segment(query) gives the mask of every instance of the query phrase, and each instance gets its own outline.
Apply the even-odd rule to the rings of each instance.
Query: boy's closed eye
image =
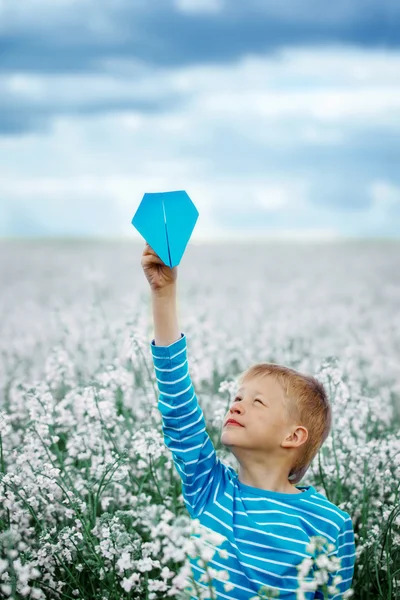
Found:
[[[261,403],[262,404],[264,404],[260,399],[256,398],[255,401],[257,401]],[[233,402],[233,403],[237,401],[235,400],[241,400],[241,398],[237,397],[236,397]]]

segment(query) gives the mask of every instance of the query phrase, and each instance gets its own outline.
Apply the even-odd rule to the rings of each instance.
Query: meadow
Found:
[[[196,551],[194,533],[197,523],[191,523],[181,495],[180,480],[163,439],[150,346],[153,335],[149,287],[139,264],[144,243],[61,241],[4,241],[0,243],[1,313],[0,359],[0,598],[98,600],[189,598],[184,589],[189,573],[187,556]],[[227,464],[237,467],[235,459],[219,441],[221,426],[239,373],[254,362],[268,361],[283,364],[316,376],[329,392],[333,413],[333,430],[300,485],[311,485],[353,517],[357,554],[352,590],[354,600],[400,600],[400,242],[349,241],[332,243],[189,244],[178,271],[178,314],[181,331],[187,335],[190,373],[217,455]],[[259,598],[276,597],[272,590]]]

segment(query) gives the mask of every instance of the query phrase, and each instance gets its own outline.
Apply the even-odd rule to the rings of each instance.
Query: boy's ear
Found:
[[[295,430],[290,434],[286,438],[283,443],[285,447],[299,447],[307,441],[308,437],[308,431],[305,427],[301,426],[297,426]]]
[[[307,441],[309,436],[307,428],[303,426],[298,426],[295,431],[294,434],[298,437],[299,441],[299,445],[301,445]]]

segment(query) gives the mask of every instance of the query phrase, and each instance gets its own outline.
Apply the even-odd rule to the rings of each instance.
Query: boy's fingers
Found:
[[[154,250],[150,247],[148,243],[146,243],[143,251],[143,255],[147,255],[151,254],[153,255],[155,254]]]
[[[164,265],[164,263],[160,257],[157,256],[159,255],[153,255],[149,256],[144,256],[142,259],[142,264],[146,265],[150,265],[155,263]]]
[[[156,254],[152,247],[146,242],[144,251],[148,253],[154,254],[154,255]]]

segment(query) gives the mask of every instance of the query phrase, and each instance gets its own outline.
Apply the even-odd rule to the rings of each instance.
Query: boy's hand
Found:
[[[154,251],[147,242],[146,242],[141,261],[142,268],[153,292],[157,293],[161,293],[172,288],[176,282],[177,276],[177,266],[171,268],[163,262],[159,256]]]

